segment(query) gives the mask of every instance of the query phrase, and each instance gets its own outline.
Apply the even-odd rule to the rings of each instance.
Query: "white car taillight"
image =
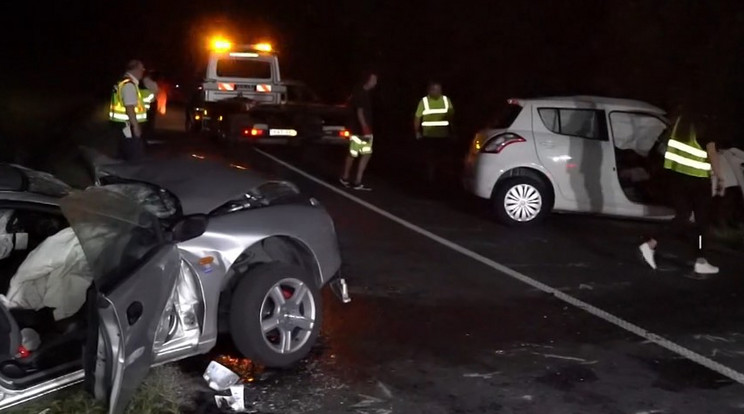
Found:
[[[481,152],[486,153],[494,153],[498,154],[506,147],[511,144],[522,142],[526,142],[525,138],[513,133],[504,133],[495,136],[488,140],[482,147]]]

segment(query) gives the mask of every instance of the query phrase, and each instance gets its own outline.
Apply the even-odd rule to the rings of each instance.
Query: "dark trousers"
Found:
[[[660,242],[682,239],[690,247],[690,251],[694,253],[696,257],[705,257],[707,250],[707,241],[709,237],[712,199],[711,180],[707,178],[694,177],[676,172],[668,171],[669,190],[675,213],[674,219],[664,227],[662,231],[652,237]],[[690,217],[694,212],[694,223],[690,223]]]
[[[122,132],[119,139],[118,152],[118,157],[123,160],[133,162],[141,160],[144,156],[144,141],[140,138],[134,137],[126,138]]]
[[[452,164],[454,159],[456,158],[454,153],[456,149],[452,137],[422,137],[418,143],[419,149],[423,163],[423,169],[424,177],[428,183],[433,183],[439,179],[446,179],[448,174],[453,172]]]

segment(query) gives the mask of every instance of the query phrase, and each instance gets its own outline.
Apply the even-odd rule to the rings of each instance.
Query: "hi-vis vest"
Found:
[[[429,100],[428,95],[422,98],[416,115],[421,117],[421,124],[424,136],[447,136],[449,132],[450,122],[449,120],[452,107],[448,97],[444,96],[438,100]]]
[[[114,122],[128,122],[129,118],[126,111],[121,94],[122,88],[128,83],[133,83],[132,79],[127,76],[115,85],[112,93],[109,114],[109,119]],[[147,109],[144,101],[142,92],[134,85],[137,90],[138,102],[135,108],[135,116],[137,121],[141,123],[146,121],[147,117],[146,113]]]
[[[678,137],[677,131],[681,118],[680,116],[676,121],[670,137],[665,155],[664,168],[683,174],[695,177],[705,178],[710,177],[711,165],[708,159],[707,151],[701,148],[696,138],[696,133],[693,125],[690,126],[689,134],[685,137]]]

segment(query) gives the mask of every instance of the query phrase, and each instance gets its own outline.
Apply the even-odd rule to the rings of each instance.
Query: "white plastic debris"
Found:
[[[223,410],[227,410],[238,413],[243,413],[254,412],[254,410],[249,410],[245,404],[245,392],[244,385],[233,385],[229,387],[230,391],[230,396],[220,395],[215,395],[215,402],[219,409]]]
[[[221,364],[215,361],[211,361],[203,375],[204,380],[206,381],[211,389],[218,391],[224,391],[238,383],[240,377],[233,371]]]

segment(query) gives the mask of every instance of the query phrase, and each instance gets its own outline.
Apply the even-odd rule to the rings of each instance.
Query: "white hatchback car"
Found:
[[[507,224],[522,225],[539,222],[551,211],[590,213],[637,218],[666,219],[674,215],[670,209],[661,205],[656,179],[665,147],[665,137],[669,124],[662,109],[640,101],[589,96],[529,99],[510,99],[490,126],[476,134],[465,162],[464,184],[468,191],[480,197],[492,200],[493,209],[498,218]]]

